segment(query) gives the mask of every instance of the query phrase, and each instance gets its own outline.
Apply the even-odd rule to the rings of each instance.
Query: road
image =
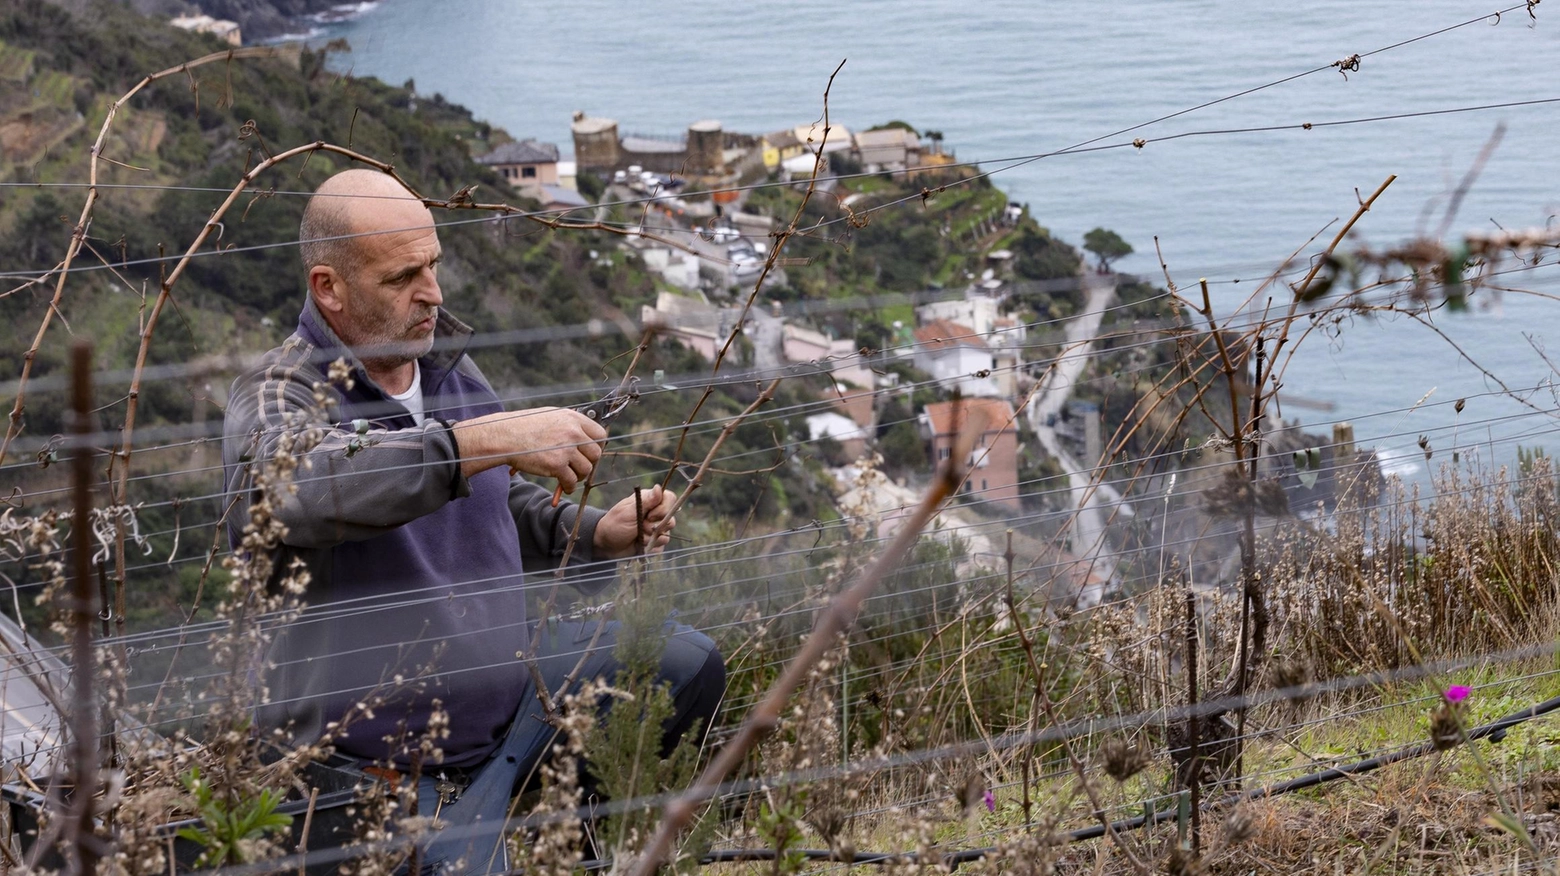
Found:
[[[779,376],[785,364],[783,353],[783,339],[784,321],[756,302],[749,312],[748,337],[753,346],[753,369],[764,375]]]
[[[1068,477],[1070,496],[1075,513],[1071,528],[1072,554],[1087,563],[1091,583],[1078,594],[1078,607],[1089,607],[1100,603],[1107,583],[1115,577],[1115,559],[1105,541],[1105,517],[1101,506],[1108,502],[1122,508],[1119,494],[1107,485],[1094,486],[1092,465],[1084,467],[1063,448],[1051,424],[1060,413],[1094,349],[1104,312],[1115,297],[1115,276],[1090,273],[1081,276],[1086,297],[1084,311],[1066,325],[1063,352],[1054,367],[1048,370],[1036,391],[1031,395],[1026,414],[1041,446],[1057,461]]]

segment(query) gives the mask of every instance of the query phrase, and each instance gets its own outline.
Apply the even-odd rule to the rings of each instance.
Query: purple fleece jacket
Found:
[[[434,351],[419,361],[427,421],[422,425],[370,380],[309,300],[300,317],[297,331],[235,382],[227,409],[223,453],[229,491],[248,492],[248,462],[271,457],[280,435],[305,423],[324,432],[294,479],[295,490],[278,514],[289,529],[277,561],[278,576],[297,557],[311,572],[304,614],[278,632],[267,659],[269,700],[257,717],[261,727],[286,727],[300,743],[317,738],[358,703],[386,696],[370,718],[356,717],[337,749],[360,758],[405,761],[400,740],[416,739],[426,728],[435,698],[451,716],[444,765],[462,767],[482,763],[496,747],[519,704],[529,673],[519,657],[527,642],[522,572],[556,569],[580,509],[570,502],[552,508],[550,491],[495,467],[468,479],[461,474],[459,451],[449,424],[502,410],[494,391],[463,350],[471,330],[440,310]],[[590,547],[602,510],[587,508],[571,563],[571,584],[594,591],[610,580],[612,564],[592,562]],[[326,370],[339,357],[353,365],[352,389],[328,385]],[[314,400],[315,385],[327,386],[332,402],[322,417]],[[229,522],[230,542],[238,543],[239,522]],[[353,428],[359,418],[369,423],[366,435]]]

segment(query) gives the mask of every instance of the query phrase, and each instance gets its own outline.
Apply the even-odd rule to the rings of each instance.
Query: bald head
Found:
[[[416,197],[392,176],[376,170],[350,169],[332,176],[322,184],[308,202],[300,226],[300,252],[306,272],[318,266],[330,267],[345,277],[355,276],[363,265],[364,252],[359,235],[434,225],[431,214]]]

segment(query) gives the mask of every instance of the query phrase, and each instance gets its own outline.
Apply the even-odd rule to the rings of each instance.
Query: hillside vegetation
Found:
[[[442,198],[475,183],[478,198],[525,204],[471,157],[505,136],[442,97],[327,71],[326,51],[292,50],[273,58],[222,61],[165,79],[138,93],[114,120],[100,167],[101,195],[52,327],[40,346],[12,463],[66,429],[66,396],[58,391],[71,335],[91,338],[101,371],[122,374],[133,362],[147,308],[162,277],[246,170],[267,154],[321,139],[388,162],[424,194]],[[618,379],[640,337],[578,329],[593,319],[653,303],[656,288],[647,274],[615,247],[621,236],[589,231],[555,231],[522,219],[500,222],[470,211],[440,213],[445,305],[481,333],[530,332],[529,340],[479,345],[471,352],[501,395],[516,405],[581,403]],[[147,380],[137,403],[142,434],[197,427],[219,418],[232,366],[220,356],[257,353],[280,342],[294,327],[305,287],[294,241],[306,194],[346,162],[316,153],[259,178],[173,289],[172,306],[152,336],[148,365],[194,364],[195,378]],[[7,151],[1,168],[11,182],[80,184],[88,178],[87,153],[111,103],[145,75],[224,48],[213,40],[181,31],[106,1],[79,17],[43,0],[25,0],[0,8],[0,61],[39,96],[22,101],[8,88],[0,130],[24,116],[72,120],[64,137],[40,152]],[[45,274],[62,258],[86,193],[82,187],[8,187],[0,201],[0,266],[16,289],[0,299],[0,318],[19,329],[0,338],[0,370],[15,378],[53,295],[56,277],[28,284],[23,278]],[[220,517],[209,446],[178,441],[135,457],[133,499],[148,505],[139,522],[158,554],[211,541],[210,525],[187,525]],[[784,421],[741,428],[724,445],[753,474],[711,476],[703,491],[713,513],[757,514],[759,521],[823,514],[829,498],[806,459],[776,469],[771,463],[792,428]],[[153,580],[131,592],[130,612],[146,622],[168,618],[197,591],[198,562],[145,571]],[[616,429],[681,423],[692,402],[674,393],[649,394]],[[657,344],[640,361],[640,374],[704,372],[709,366],[676,346]],[[752,389],[719,387],[700,414],[700,423],[730,416],[752,401]],[[125,379],[98,387],[97,422],[108,431],[123,422]],[[12,469],[16,485],[47,498],[62,482],[61,468]],[[610,476],[618,481],[665,471],[654,455],[616,461]],[[716,436],[698,428],[686,439],[682,458],[700,459]],[[779,388],[776,407],[817,391],[803,380]],[[202,497],[176,512],[168,501],[191,494]],[[68,79],[66,106],[51,102]]]

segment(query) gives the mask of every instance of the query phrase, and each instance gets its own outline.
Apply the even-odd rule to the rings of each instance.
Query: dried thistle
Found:
[[[1445,701],[1432,715],[1430,725],[1431,743],[1437,751],[1445,751],[1461,745],[1465,740],[1460,705]]]
[[[513,847],[520,849],[516,859],[524,862],[525,872],[551,876],[570,876],[582,858],[584,850],[584,827],[577,813],[581,803],[580,772],[585,757],[585,737],[595,725],[597,704],[603,695],[625,695],[592,682],[585,684],[579,692],[564,698],[557,722],[559,736],[552,749],[552,756],[540,767],[544,790],[541,799],[528,815],[527,823],[536,826],[535,834],[528,843],[521,843],[517,833]]]
[[[1170,876],[1197,876],[1204,871],[1202,862],[1189,851],[1184,850],[1177,846],[1172,848],[1166,860],[1165,871]]]
[[[1207,515],[1217,518],[1233,518],[1243,516],[1249,512],[1272,517],[1287,517],[1292,513],[1287,493],[1277,479],[1260,479],[1254,484],[1235,467],[1229,467],[1216,485],[1209,488],[1202,494]]]
[[[855,844],[846,833],[850,820],[850,815],[841,807],[830,804],[817,807],[803,819],[826,841],[831,851],[844,862],[849,863],[855,859]]]
[[[1118,782],[1123,782],[1144,769],[1152,762],[1147,750],[1119,739],[1110,739],[1101,744],[1100,755],[1106,774]]]
[[[1279,688],[1304,688],[1312,683],[1312,674],[1310,664],[1301,660],[1289,659],[1274,663],[1271,670],[1273,684]]]
[[[824,805],[814,809],[805,817],[805,821],[817,831],[819,835],[832,845],[848,824],[849,818],[846,812],[840,808],[832,805]]]
[[[1241,844],[1251,838],[1256,832],[1256,819],[1250,806],[1242,805],[1237,805],[1226,818],[1223,824],[1223,833],[1226,844],[1233,846]]]
[[[966,774],[954,784],[953,793],[958,804],[960,813],[965,817],[971,817],[975,815],[983,802],[987,784],[985,778],[978,772],[973,771]]]

